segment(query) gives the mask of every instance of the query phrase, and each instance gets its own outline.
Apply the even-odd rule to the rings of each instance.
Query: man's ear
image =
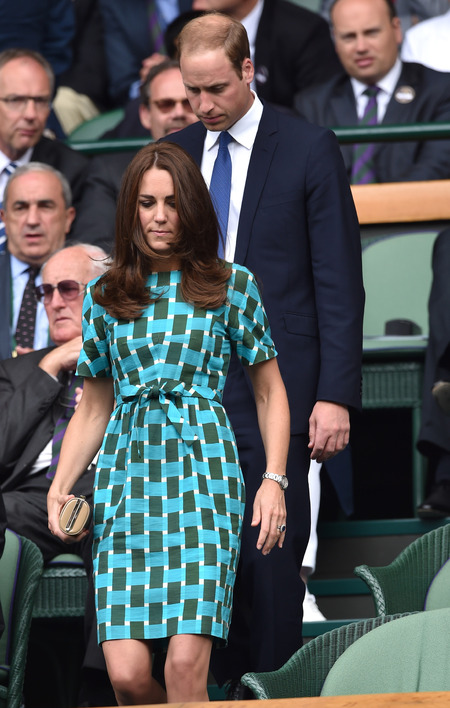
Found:
[[[150,133],[151,131],[151,117],[149,108],[147,106],[140,104],[139,107],[139,113],[140,121],[143,127],[147,129]]]
[[[246,83],[249,85],[252,83],[254,76],[254,67],[252,62],[249,58],[245,58],[242,64],[242,75]]]

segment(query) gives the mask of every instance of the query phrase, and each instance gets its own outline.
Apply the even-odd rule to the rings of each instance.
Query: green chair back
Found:
[[[29,635],[32,617],[33,605],[36,590],[43,571],[43,560],[41,552],[32,541],[16,534],[7,529],[5,536],[5,551],[0,559],[0,595],[6,627],[2,638],[3,648],[2,660],[7,659],[0,676],[0,708],[19,708],[24,703],[22,694]],[[10,573],[15,580],[12,587]]]
[[[423,232],[389,236],[373,242],[363,249],[362,257],[364,285],[366,292],[366,300],[363,329],[365,337],[385,335],[385,323],[390,320],[399,319],[411,320],[419,326],[422,335],[428,335],[428,316],[427,307],[432,278],[431,258],[433,245],[436,237],[436,232]]]
[[[359,639],[348,648],[335,663],[328,674],[321,692],[323,696],[388,693],[450,691],[450,608],[446,608],[409,615],[374,629]]]
[[[98,116],[83,123],[73,130],[68,137],[70,142],[75,141],[89,141],[98,140],[107,131],[115,127],[122,119],[124,115],[124,110],[119,108],[103,113]]]
[[[424,609],[427,610],[433,610],[443,608],[450,608],[450,560],[448,560],[440,569],[433,579],[428,589],[425,600]]]

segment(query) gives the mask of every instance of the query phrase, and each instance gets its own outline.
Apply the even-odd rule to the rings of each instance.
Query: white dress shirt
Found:
[[[450,9],[445,14],[437,17],[426,20],[414,26],[406,32],[401,52],[402,60],[408,62],[417,62],[437,71],[450,72]]]
[[[227,131],[233,139],[228,146],[232,164],[232,176],[229,214],[225,255],[226,260],[232,262],[234,258],[240,213],[250,158],[263,110],[263,105],[253,91],[254,100],[250,110]],[[205,140],[201,168],[201,172],[209,189],[215,160],[217,155],[220,131],[207,131]]]
[[[381,123],[384,117],[388,105],[394,93],[394,91],[400,77],[402,66],[400,59],[397,59],[391,70],[380,80],[376,84],[380,89],[377,98],[377,122]],[[352,77],[351,81],[356,103],[358,119],[362,118],[369,97],[363,93],[369,86]]]

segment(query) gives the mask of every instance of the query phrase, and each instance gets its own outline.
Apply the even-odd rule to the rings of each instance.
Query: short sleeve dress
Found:
[[[162,649],[169,637],[178,634],[201,634],[211,636],[217,644],[226,642],[231,616],[232,596],[239,551],[245,493],[233,431],[221,401],[231,353],[233,349],[246,366],[277,356],[255,279],[245,267],[231,265],[226,304],[216,309],[203,310],[185,302],[181,292],[181,271],[151,273],[147,285],[158,298],[135,320],[117,320],[92,300],[94,281],[89,285],[83,305],[83,344],[76,373],[84,377],[113,377],[116,404],[109,421],[99,455],[94,490],[94,532],[93,555],[99,642],[123,638],[149,639]]]

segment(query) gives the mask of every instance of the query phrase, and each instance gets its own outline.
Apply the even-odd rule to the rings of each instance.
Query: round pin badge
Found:
[[[400,103],[405,104],[409,103],[414,100],[415,96],[415,90],[410,86],[401,86],[396,89],[394,96],[395,100]]]

